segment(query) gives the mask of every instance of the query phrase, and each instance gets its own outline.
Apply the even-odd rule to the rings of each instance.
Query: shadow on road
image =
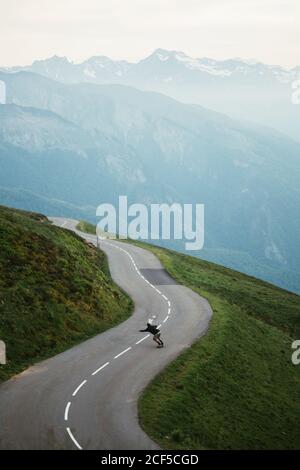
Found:
[[[146,279],[150,282],[155,285],[177,285],[178,283],[169,276],[164,269],[140,269],[140,271]]]

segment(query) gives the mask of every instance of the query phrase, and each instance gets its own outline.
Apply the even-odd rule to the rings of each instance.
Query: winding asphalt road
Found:
[[[137,411],[138,397],[149,381],[196,339],[206,332],[212,312],[208,302],[192,291],[175,283],[167,274],[156,257],[150,252],[135,246],[116,241],[101,241],[101,247],[108,257],[111,274],[115,282],[129,294],[135,303],[134,313],[127,321],[50,359],[38,363],[0,386],[0,449],[63,449],[150,450],[159,448],[143,431],[139,425]],[[166,347],[157,350],[151,336],[137,331],[145,327],[146,321],[153,314],[157,315]],[[76,231],[76,220],[54,218],[55,225]],[[96,245],[96,237],[76,232],[88,240]]]

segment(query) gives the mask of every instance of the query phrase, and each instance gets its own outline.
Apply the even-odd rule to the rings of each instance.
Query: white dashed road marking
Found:
[[[92,373],[92,377],[93,376],[95,375],[111,363],[108,362],[106,363],[99,368],[95,371]]]
[[[71,404],[71,402],[68,402],[65,409],[65,413],[64,417],[65,421],[68,421],[68,415]]]
[[[114,359],[117,359],[118,358],[133,348],[131,347],[129,347],[114,357]]]
[[[74,398],[78,392],[87,382],[87,380],[84,380],[75,390],[72,395],[73,395]]]
[[[147,335],[135,343],[137,346],[139,344],[150,336],[151,335]]]
[[[66,428],[69,435],[72,440],[76,446],[79,450],[82,450],[82,448],[76,440],[71,431],[69,427]]]

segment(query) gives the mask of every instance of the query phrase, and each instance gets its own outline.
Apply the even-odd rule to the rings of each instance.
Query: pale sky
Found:
[[[218,59],[237,57],[248,59],[256,59],[269,64],[277,64],[290,68],[300,64],[300,0],[0,0],[0,66],[6,66],[30,64],[33,60],[49,57],[55,55],[66,56],[75,62],[82,61],[94,55],[105,55],[115,59],[126,59],[130,61],[137,61],[159,48],[183,51],[193,57],[208,57]]]

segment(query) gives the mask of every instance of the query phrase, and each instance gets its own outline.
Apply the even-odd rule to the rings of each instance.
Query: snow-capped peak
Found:
[[[179,66],[183,66],[190,70],[196,70],[205,72],[216,75],[230,75],[232,71],[220,68],[218,62],[212,59],[206,59],[208,58],[201,59],[197,58],[193,58],[181,51],[174,50],[170,51],[161,49],[157,49],[153,54],[152,57],[158,58],[159,61],[164,62],[171,60],[177,62]]]
[[[275,66],[264,64],[254,59],[243,59],[239,57],[221,60],[217,60],[205,57],[201,58],[194,58],[181,51],[173,50],[157,49],[149,57],[141,61],[142,62],[155,59],[160,63],[172,64],[173,65],[177,63],[178,67],[183,67],[189,70],[194,71],[204,72],[211,75],[216,75],[228,77],[234,74],[242,75],[255,74],[258,76],[270,75],[271,74],[278,80],[284,82],[290,80],[290,72],[279,66]]]
[[[164,62],[170,59],[171,51],[163,50],[165,49],[156,49],[152,55],[153,56],[156,58],[158,58],[158,60]]]

